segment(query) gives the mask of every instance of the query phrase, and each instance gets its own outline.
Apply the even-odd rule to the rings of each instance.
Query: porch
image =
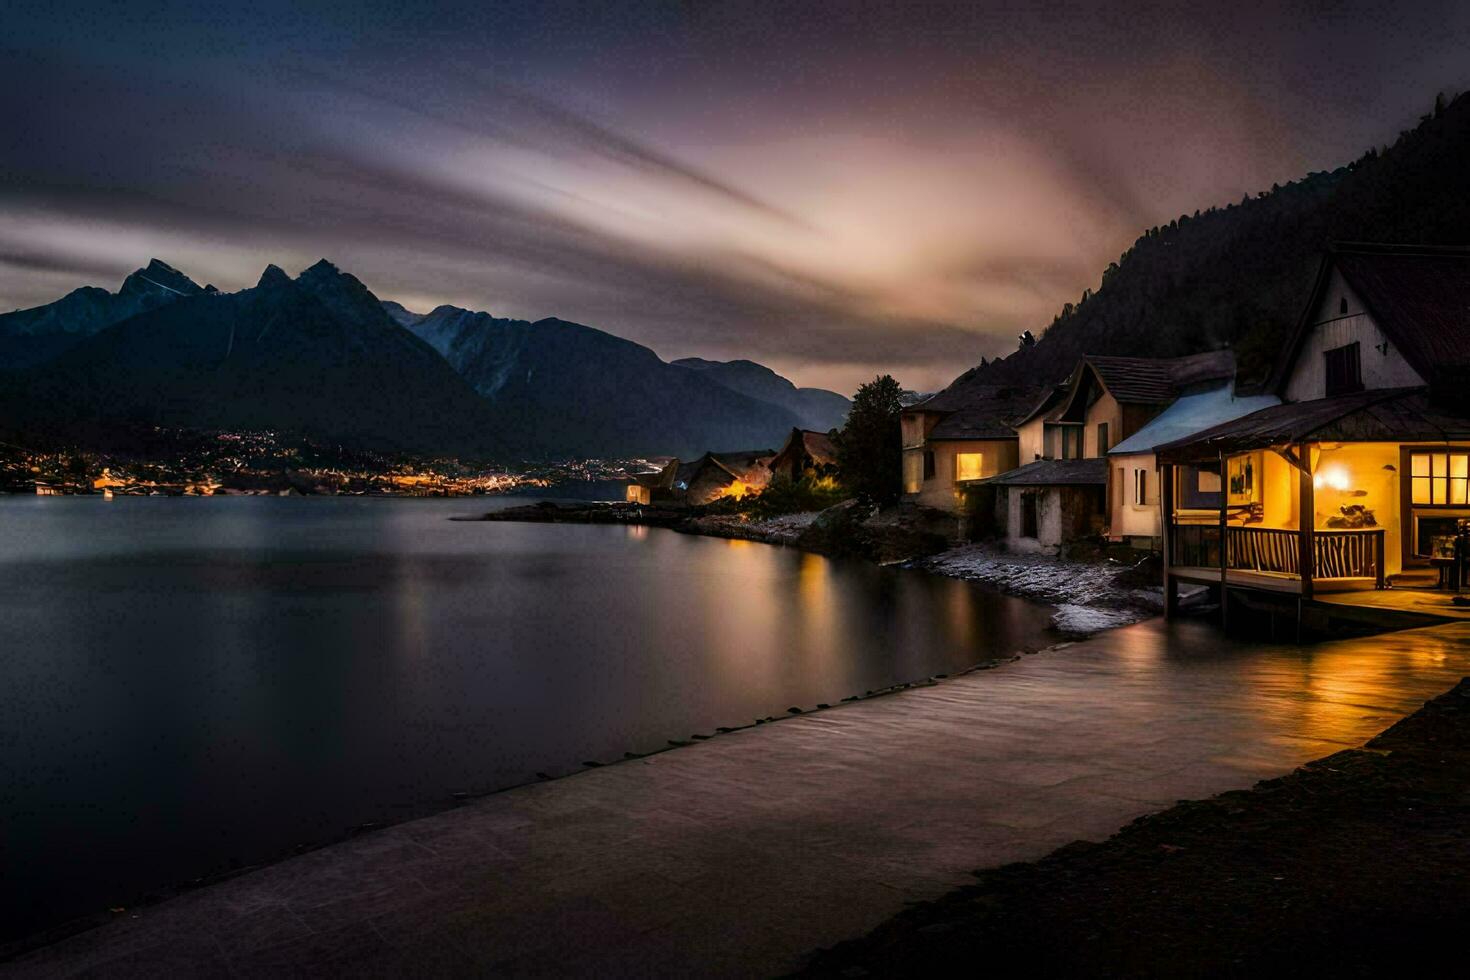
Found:
[[[1168,575],[1179,582],[1244,587],[1309,596],[1317,592],[1338,592],[1384,588],[1386,579],[1386,534],[1384,528],[1340,529],[1313,529],[1306,535],[1296,529],[1227,525],[1173,524],[1169,530]],[[1304,560],[1310,554],[1310,574],[1302,575]]]

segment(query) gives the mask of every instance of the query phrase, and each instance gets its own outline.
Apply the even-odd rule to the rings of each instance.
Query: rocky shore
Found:
[[[864,937],[816,954],[802,975],[817,977],[955,975],[983,970],[1001,975],[1254,977],[1258,976],[1403,976],[1462,960],[1470,874],[1470,678],[1360,747],[1323,758],[1281,778],[1140,818],[1100,845],[1078,841],[1039,861],[977,872],[978,882],[907,910]]]
[[[1086,561],[1035,554],[1011,554],[985,544],[969,544],[909,562],[909,566],[942,575],[985,583],[1007,593],[1055,605],[1054,625],[1062,634],[1082,636],[1148,619],[1163,612],[1164,596],[1158,564],[1144,557],[1127,556],[1125,561],[1100,555]]]

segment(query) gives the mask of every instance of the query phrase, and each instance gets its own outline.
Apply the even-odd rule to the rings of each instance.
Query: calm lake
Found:
[[[36,498],[0,496],[0,938],[15,938],[70,918],[132,903],[160,889],[341,837],[360,824],[392,822],[449,805],[455,793],[477,794],[662,747],[669,741],[939,673],[1047,642],[1048,608],[925,574],[828,560],[789,549],[637,528],[451,522],[519,499],[400,500],[349,498]]]

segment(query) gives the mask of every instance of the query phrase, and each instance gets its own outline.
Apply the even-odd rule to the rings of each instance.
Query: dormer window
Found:
[[[1363,390],[1360,357],[1360,346],[1357,342],[1324,351],[1326,378],[1325,394],[1329,397]]]

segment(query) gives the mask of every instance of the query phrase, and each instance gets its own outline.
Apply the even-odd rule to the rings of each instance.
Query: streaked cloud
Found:
[[[385,296],[416,305],[450,302],[510,316],[578,319],[650,345],[665,356],[746,356],[794,371],[799,382],[849,389],[883,365],[913,387],[934,388],[979,359],[1009,351],[1019,330],[1041,328],[1146,226],[1343,160],[1402,129],[1439,86],[1467,34],[1466,12],[1452,5],[1390,15],[1370,7],[1329,19],[1271,6],[1187,14],[1150,6],[1086,13],[967,6],[793,8],[774,5],[596,8],[514,3],[473,7],[431,3],[238,7],[160,3],[131,11],[32,7],[18,13],[0,73],[0,309],[46,301],[82,281],[109,285],[154,254],[225,289],[252,285],[267,260],[291,269],[326,254]]]

